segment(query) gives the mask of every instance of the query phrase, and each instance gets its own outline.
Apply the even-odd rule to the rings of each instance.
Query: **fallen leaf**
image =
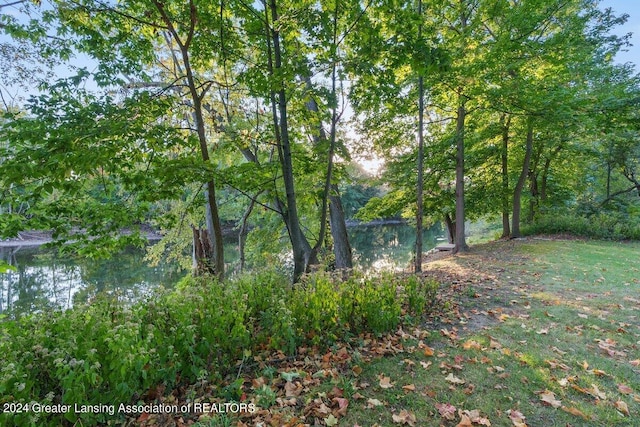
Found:
[[[403,363],[409,366],[410,366],[410,367],[415,365],[415,362],[409,359],[403,359]]]
[[[409,384],[402,387],[402,389],[406,391],[414,391],[416,390],[416,386],[413,384]]]
[[[555,408],[558,408],[562,406],[561,401],[556,399],[555,395],[552,391],[546,390],[540,394],[540,400],[550,405]]]
[[[466,381],[463,380],[453,375],[453,373],[451,373],[444,379],[447,381],[453,384],[465,384]]]
[[[564,411],[573,415],[579,416],[586,420],[590,419],[586,415],[576,408],[572,407],[571,408],[564,406],[563,406],[560,408]]]
[[[628,416],[630,415],[629,410],[627,405],[624,401],[620,401],[615,402],[614,405],[616,409],[617,409],[626,416]]]
[[[622,384],[618,384],[618,391],[623,394],[630,394],[634,391],[629,386]]]
[[[600,391],[598,387],[594,384],[592,384],[592,387],[588,391],[590,394],[599,399],[604,400],[606,399],[606,395],[605,393]]]
[[[252,387],[257,390],[258,389],[260,389],[264,384],[265,386],[266,382],[265,378],[261,376],[261,377],[253,379],[252,382]]]
[[[420,361],[420,365],[425,369],[428,369],[432,364],[432,362],[430,361],[428,362]]]
[[[434,355],[434,349],[428,346],[425,346],[423,353],[426,357],[430,357]]]
[[[509,418],[510,418],[512,422],[514,427],[528,427],[525,422],[525,416],[520,412],[516,410],[510,410],[509,413]]]
[[[358,365],[354,365],[352,368],[352,372],[353,372],[355,376],[359,376],[362,372],[362,368]]]
[[[416,420],[417,422],[416,416],[412,413],[408,411],[403,409],[398,415],[394,414],[392,415],[392,419],[394,423],[401,424],[406,424],[411,426],[415,426]]]
[[[463,349],[468,350],[473,349],[477,350],[481,350],[481,346],[477,341],[473,340],[469,340],[462,344]]]
[[[390,377],[386,377],[383,375],[381,375],[379,383],[379,386],[384,389],[388,389],[393,387]]]
[[[296,372],[281,372],[281,377],[287,381],[288,382],[294,381],[292,380],[300,377],[300,374]]]
[[[438,411],[442,417],[448,420],[454,420],[457,409],[456,407],[448,403],[442,403],[444,404],[436,403],[435,406]]]
[[[492,426],[491,425],[490,421],[485,417],[481,417],[479,410],[465,410],[461,412],[466,415],[467,415],[473,424],[483,425],[488,427]]]
[[[473,427],[471,420],[466,414],[459,410],[457,415],[459,415],[461,420],[460,421],[456,426],[457,427]]]
[[[331,414],[326,418],[324,420],[326,425],[332,427],[332,426],[336,426],[338,423],[338,419],[332,414]]]
[[[630,364],[634,366],[640,366],[640,359],[638,359],[631,361]]]
[[[284,386],[285,392],[285,396],[288,397],[296,397],[300,395],[303,390],[303,386],[298,382],[292,383],[294,382],[286,382]]]
[[[344,416],[346,415],[349,403],[348,399],[340,397],[336,397],[331,400],[338,406],[337,411],[336,410],[337,415]]]
[[[379,406],[383,406],[383,404],[380,400],[372,398],[369,398],[367,401],[367,408],[371,408]]]

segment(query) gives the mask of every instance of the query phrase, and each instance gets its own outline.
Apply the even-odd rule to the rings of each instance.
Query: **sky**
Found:
[[[640,0],[602,0],[599,6],[603,9],[610,7],[617,15],[628,14],[629,18],[625,25],[619,28],[615,33],[619,36],[630,32],[633,33],[631,40],[633,46],[629,47],[627,52],[621,52],[616,56],[616,60],[622,63],[631,62],[636,64],[636,69],[640,69]]]

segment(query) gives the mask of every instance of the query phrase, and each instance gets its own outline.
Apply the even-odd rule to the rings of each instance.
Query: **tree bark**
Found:
[[[333,239],[333,245],[335,260],[335,265],[336,269],[349,269],[353,267],[353,258],[352,249],[349,241],[344,212],[338,191],[337,186],[333,186],[329,205],[330,213],[330,226]]]
[[[445,213],[444,218],[447,230],[447,236],[449,245],[450,244],[454,244],[455,240],[455,223],[453,219],[451,217],[449,213]]]
[[[423,237],[424,198],[424,103],[424,78],[421,72],[418,81],[418,148],[417,163],[416,210],[416,235],[415,252],[414,269],[415,273],[420,273],[422,269]],[[422,0],[418,1],[418,13],[420,21],[418,31],[418,40],[421,41],[423,28],[422,23]]]
[[[508,164],[508,153],[509,133],[511,118],[510,116],[506,117],[506,122],[505,119],[506,114],[503,114],[500,120],[502,125],[502,137],[501,160],[502,190],[501,199],[502,197],[502,238],[507,238],[511,235],[509,208],[509,187]]]
[[[329,151],[327,161],[327,170],[325,178],[325,184],[321,206],[320,231],[318,239],[318,244],[313,249],[315,254],[324,239],[325,233],[323,224],[326,222],[327,204],[328,207],[330,230],[333,240],[333,250],[336,262],[335,269],[349,268],[353,268],[352,253],[352,249],[349,241],[344,212],[341,201],[339,190],[337,185],[331,183],[335,149],[336,143],[336,136],[338,117],[335,105],[332,110],[330,136],[328,140],[329,144]],[[327,137],[321,123],[320,124],[317,133],[313,134],[314,144],[318,145],[322,141],[327,141]],[[319,109],[317,102],[312,98],[305,104],[308,110],[318,113]],[[336,92],[336,74],[335,67],[332,71],[332,93],[335,98]],[[312,89],[312,83],[310,78],[307,74],[304,78],[307,89]]]
[[[464,139],[465,122],[466,114],[465,101],[462,94],[460,97],[457,115],[456,132],[456,201],[455,234],[455,244],[454,253],[462,252],[468,250],[465,235],[465,188],[464,177],[465,171],[464,164],[465,160]]]
[[[521,196],[529,171],[529,167],[532,155],[533,147],[533,122],[532,118],[528,118],[527,125],[527,131],[525,153],[522,170],[515,188],[513,196],[512,234],[511,238],[518,238],[521,236],[520,229],[521,201]]]
[[[287,99],[284,81],[281,76],[282,64],[282,51],[279,32],[274,28],[269,28],[273,52],[273,60],[269,54],[269,73],[273,79],[277,74],[279,81],[274,82],[277,90],[271,89],[272,112],[276,136],[279,158],[281,164],[286,196],[286,224],[292,248],[294,265],[293,280],[295,284],[307,270],[312,253],[312,249],[303,234],[300,225],[297,208],[290,138],[288,132]],[[269,0],[269,9],[271,16],[271,22],[275,25],[279,19],[276,0]]]
[[[256,198],[252,198],[249,205],[246,210],[242,217],[238,234],[238,247],[240,260],[239,271],[243,273],[245,266],[245,248],[246,240],[248,232],[248,220],[253,210],[255,203]]]
[[[210,164],[210,159],[205,127],[202,100],[203,93],[198,93],[199,87],[196,82],[190,62],[190,49],[193,39],[197,22],[197,16],[195,4],[190,1],[190,10],[188,34],[183,41],[179,35],[162,2],[154,0],[154,5],[160,14],[171,36],[179,47],[187,85],[191,99],[196,130],[202,160],[206,164]],[[221,281],[224,277],[224,255],[221,226],[219,216],[215,188],[215,182],[212,177],[205,185],[205,220],[208,233],[209,245],[211,250],[205,263],[210,271]],[[194,239],[194,253],[197,251],[195,246],[200,244]],[[202,265],[199,261],[196,265]]]

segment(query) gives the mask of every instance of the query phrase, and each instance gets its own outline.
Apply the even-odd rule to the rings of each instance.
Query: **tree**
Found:
[[[188,5],[175,8],[156,1],[146,2],[122,2],[116,6],[98,2],[56,3],[56,15],[59,20],[58,33],[65,35],[72,34],[76,49],[87,53],[99,62],[99,69],[95,76],[97,84],[138,87],[137,92],[149,93],[154,97],[162,98],[168,93],[175,95],[189,113],[190,117],[176,118],[174,125],[178,128],[180,120],[192,121],[195,141],[187,136],[189,143],[197,141],[203,170],[210,169],[209,141],[203,106],[204,99],[213,82],[207,79],[206,75],[197,75],[193,63],[201,66],[214,59],[214,50],[201,47],[215,44],[218,36],[228,41],[229,34],[224,31],[205,38],[206,31],[201,31],[202,25],[215,26],[221,28],[231,27],[228,22],[218,21],[218,10],[213,10],[211,4],[201,4],[191,1]],[[224,272],[224,263],[220,222],[215,192],[214,172],[210,171],[204,185],[208,247],[212,250],[206,265],[207,269],[222,279]],[[163,42],[167,43],[179,75],[173,81],[154,83],[153,73],[164,65],[160,48]],[[133,81],[125,84],[123,76]],[[156,93],[146,88],[156,88]],[[150,122],[158,121],[159,115]],[[166,118],[171,117],[163,113]]]

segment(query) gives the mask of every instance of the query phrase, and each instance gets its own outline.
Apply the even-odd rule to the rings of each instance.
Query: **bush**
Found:
[[[106,297],[64,312],[38,314],[0,323],[0,351],[4,362],[0,371],[0,403],[29,403],[75,405],[126,404],[144,401],[146,392],[158,388],[170,389],[202,380],[222,383],[232,374],[237,375],[236,363],[248,354],[265,349],[281,350],[292,355],[300,344],[326,346],[364,332],[382,334],[394,330],[401,321],[418,318],[433,308],[437,283],[412,276],[397,276],[368,277],[355,273],[346,280],[339,280],[326,273],[309,274],[301,284],[292,287],[286,278],[275,273],[267,272],[221,284],[210,278],[185,279],[171,292],[159,291],[144,301],[128,306]],[[28,412],[17,414],[0,413],[0,426],[56,426],[62,423],[90,425],[114,419],[113,414],[69,412],[63,415]]]
[[[547,212],[540,216],[531,224],[523,225],[522,230],[523,235],[555,234],[569,234],[582,237],[600,239],[623,240],[640,240],[640,215],[635,214],[631,208],[629,212],[600,210],[601,211],[591,211],[587,214],[580,214],[568,212]]]

